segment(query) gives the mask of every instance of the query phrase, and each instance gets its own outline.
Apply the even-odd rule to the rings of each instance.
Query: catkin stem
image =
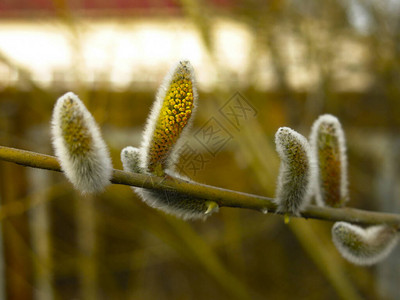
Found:
[[[239,192],[173,178],[165,178],[121,171],[114,169],[111,182],[115,184],[142,187],[149,189],[178,191],[195,197],[204,199],[204,201],[214,201],[221,207],[232,207],[252,209],[262,212],[267,211],[273,213],[277,210],[272,198]],[[293,217],[309,218],[335,222],[340,221],[364,225],[385,224],[400,228],[400,214],[383,213],[350,208],[339,208],[321,207],[314,205],[309,205],[301,212],[300,216],[290,216]],[[60,165],[55,157],[28,151],[8,147],[0,146],[0,160],[16,163],[25,166],[61,172]]]

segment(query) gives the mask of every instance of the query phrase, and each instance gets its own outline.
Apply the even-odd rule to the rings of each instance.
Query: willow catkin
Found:
[[[149,172],[158,176],[162,176],[165,170],[173,167],[176,162],[179,149],[183,142],[183,138],[189,129],[192,122],[193,115],[196,107],[198,98],[195,86],[194,71],[189,61],[180,61],[171,71],[166,77],[157,94],[143,134],[142,151],[142,157],[143,167]]]
[[[175,172],[175,166],[179,153],[179,149],[183,142],[190,126],[197,103],[197,92],[195,86],[194,73],[191,64],[187,61],[180,61],[166,77],[158,92],[144,131],[141,148],[127,147],[122,150],[121,155],[124,170],[137,173],[189,180],[189,179]],[[214,202],[192,197],[178,192],[166,190],[158,191],[136,187],[132,189],[150,206],[184,219],[204,219],[212,213],[218,210],[218,205]]]
[[[305,137],[293,130],[287,127],[280,127],[275,136],[276,149],[281,159],[281,162],[275,200],[278,207],[277,212],[288,213],[298,215],[302,208],[309,203],[312,193],[311,189],[314,172],[314,167],[312,163],[309,145]]]
[[[56,156],[66,177],[71,181],[75,188],[84,193],[100,192],[109,184],[112,174],[112,165],[108,150],[97,125],[91,114],[77,96],[70,92],[59,98],[55,105],[53,112],[51,129],[53,146],[55,151]]]
[[[325,205],[335,207],[343,207],[349,198],[348,194],[347,163],[346,149],[344,132],[338,119],[332,115],[326,114],[319,117],[313,124],[310,139],[311,148],[317,165],[317,176],[315,188],[316,201],[320,205]]]
[[[395,246],[398,240],[398,234],[395,229],[386,225],[378,225],[369,227],[365,229],[361,227],[345,222],[336,222],[332,228],[332,238],[335,245],[338,250],[344,258],[353,263],[359,265],[371,265],[379,262],[389,255],[392,250]]]

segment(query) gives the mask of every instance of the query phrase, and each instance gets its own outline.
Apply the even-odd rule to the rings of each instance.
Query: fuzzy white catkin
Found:
[[[365,229],[361,227],[345,222],[336,222],[332,228],[332,239],[336,247],[343,257],[348,260],[348,261],[358,265],[372,265],[377,263],[387,257],[396,245],[398,240],[398,234],[394,228],[384,225],[378,225],[369,227]]]
[[[208,209],[211,207],[205,200],[196,198],[183,194],[171,191],[163,190],[165,191],[155,191],[143,188],[136,187],[132,187],[133,191],[139,195],[141,199],[151,207],[156,208],[185,220],[192,219],[205,219],[210,215],[218,210],[218,206],[213,206],[213,209]],[[121,160],[125,171],[150,175],[146,170],[141,167],[142,163],[140,162],[142,150],[134,147],[128,146],[121,151]],[[166,173],[169,177],[187,180],[188,179],[171,170],[167,170]]]
[[[53,110],[53,114],[51,124],[52,141],[56,156],[66,177],[71,181],[75,188],[83,193],[92,193],[102,191],[110,182],[112,174],[112,162],[106,145],[102,137],[99,129],[93,117],[76,95],[70,91],[58,99]]]
[[[284,213],[290,213],[296,215],[310,202],[312,193],[311,186],[314,175],[314,166],[312,162],[309,145],[305,137],[293,130],[287,127],[280,127],[275,136],[276,149],[281,159],[281,162],[275,200],[278,206],[277,211]]]
[[[310,136],[310,141],[311,149],[317,165],[315,186],[314,186],[317,204],[322,206],[327,205],[335,207],[341,207],[349,200],[348,189],[347,160],[345,134],[339,121],[334,115],[326,114],[319,117],[313,124]]]

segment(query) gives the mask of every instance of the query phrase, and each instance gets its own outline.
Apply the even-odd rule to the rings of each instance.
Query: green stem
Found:
[[[276,213],[276,206],[272,198],[245,193],[230,190],[168,177],[165,178],[140,174],[121,171],[114,169],[111,183],[118,184],[147,188],[147,189],[179,191],[197,198],[201,198],[205,201],[214,201],[221,207],[232,207],[252,209],[262,212],[269,211],[267,212]],[[375,224],[387,224],[400,229],[400,214],[383,213],[350,208],[341,208],[321,207],[314,205],[308,205],[302,212],[300,217],[308,219],[308,218],[317,219],[328,221],[343,221],[358,224],[370,225]],[[8,147],[0,146],[0,160],[16,163],[25,166],[61,172],[60,166],[56,158],[52,156],[37,153]],[[289,216],[294,218],[297,216]]]

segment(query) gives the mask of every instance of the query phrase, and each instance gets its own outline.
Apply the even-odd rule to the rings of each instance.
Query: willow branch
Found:
[[[176,191],[209,201],[215,201],[221,207],[230,207],[245,208],[265,212],[267,211],[272,213],[277,210],[272,198],[230,190],[169,177],[164,178],[122,171],[114,169],[111,183],[139,187],[150,189],[159,190],[167,190]],[[375,224],[387,224],[400,228],[400,214],[383,213],[350,208],[339,208],[321,207],[313,205],[309,205],[302,212],[300,217],[308,219],[309,218],[330,221],[344,221],[352,223],[368,225]],[[37,153],[8,147],[0,146],[0,160],[11,162],[21,165],[30,167],[62,172],[59,164],[56,158],[52,156]]]

